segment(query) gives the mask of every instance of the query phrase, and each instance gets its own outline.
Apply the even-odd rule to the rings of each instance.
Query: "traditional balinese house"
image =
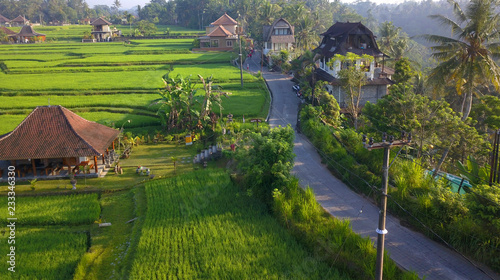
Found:
[[[285,50],[290,51],[295,43],[294,32],[294,28],[286,19],[280,18],[275,20],[272,25],[263,25],[263,51],[265,56],[269,53],[276,53],[281,50]]]
[[[235,20],[225,13],[225,14],[215,21],[210,24],[206,29],[206,36],[199,37],[200,43],[200,50],[205,51],[225,51],[232,50],[238,38],[238,32],[242,32],[239,30],[237,21]]]
[[[359,105],[363,105],[367,102],[376,103],[378,99],[388,94],[388,86],[392,84],[391,77],[394,71],[384,66],[384,58],[387,57],[378,47],[373,33],[365,26],[359,22],[352,23],[348,22],[337,22],[325,32],[321,34],[323,37],[319,47],[314,50],[317,54],[317,64],[319,67],[316,72],[319,79],[324,80],[328,82],[327,89],[337,100],[341,108],[346,107],[346,95],[341,86],[338,74],[340,70],[349,65],[335,58],[335,55],[347,55],[347,53],[353,53],[359,56],[368,55],[375,59],[368,61],[360,59],[356,62],[356,67],[363,70],[367,79],[367,84],[362,87],[362,97]]]
[[[113,37],[121,35],[121,31],[116,29],[117,28],[111,29],[110,27],[111,23],[103,18],[104,17],[100,17],[89,24],[93,26],[91,33],[94,38],[99,42],[111,41]]]
[[[87,121],[69,110],[61,106],[39,106],[32,111],[13,131],[0,137],[0,161],[10,161],[10,165],[15,166],[18,177],[47,177],[61,175],[68,175],[74,172],[79,172],[81,168],[96,175],[100,172],[98,168],[98,158],[102,158],[102,163],[105,164],[105,156],[109,155],[109,147],[114,148],[114,140],[119,136],[119,131],[91,121]]]
[[[10,20],[2,15],[0,13],[0,26],[10,26]]]
[[[28,20],[22,16],[20,15],[14,19],[10,22],[12,26],[23,26],[29,24],[29,20]]]
[[[45,41],[46,37],[46,35],[41,33],[35,32],[32,26],[27,25],[23,26],[19,33],[13,34],[8,36],[11,38],[16,42],[19,43],[28,43],[41,42]]]

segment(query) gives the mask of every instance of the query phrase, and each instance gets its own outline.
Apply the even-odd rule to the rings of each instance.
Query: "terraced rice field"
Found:
[[[213,75],[217,84],[222,86],[223,90],[232,92],[231,97],[223,101],[224,111],[235,116],[266,117],[270,99],[263,83],[249,74],[244,74],[245,85],[242,89],[239,83],[240,77],[239,70],[230,63],[235,54],[228,52],[194,53],[190,51],[192,39],[163,39],[161,40],[133,40],[128,42],[94,43],[62,42],[40,44],[0,45],[0,135],[12,131],[36,106],[53,105],[61,105],[71,109],[85,118],[113,127],[118,127],[127,122],[124,128],[139,131],[143,128],[147,134],[153,132],[149,130],[159,129],[160,122],[156,113],[158,106],[150,106],[151,101],[159,97],[157,92],[163,85],[161,77],[173,67],[172,75],[192,76],[193,80],[198,80],[197,74],[207,77]],[[70,34],[69,27],[61,27],[57,34]],[[79,32],[81,27],[77,26],[72,32]],[[48,38],[53,33],[47,32]]]

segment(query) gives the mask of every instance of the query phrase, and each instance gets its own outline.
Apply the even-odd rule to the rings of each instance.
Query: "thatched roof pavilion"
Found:
[[[14,38],[19,42],[24,42],[27,40],[34,42],[32,41],[45,41],[46,37],[46,35],[41,33],[35,32],[32,26],[26,25],[24,26],[23,26],[19,33],[14,34],[8,36]]]

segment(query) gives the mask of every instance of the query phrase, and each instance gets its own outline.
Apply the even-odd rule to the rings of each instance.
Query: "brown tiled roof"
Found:
[[[5,27],[0,27],[0,30],[7,34],[7,35],[11,35],[16,34],[16,32],[9,29]]]
[[[9,22],[11,21],[7,18],[0,14],[0,23],[4,23]]]
[[[98,18],[90,23],[90,25],[110,25],[113,24],[103,18],[101,17],[99,18]]]
[[[29,21],[20,15],[19,16],[12,20],[11,21],[11,22],[26,23],[24,22]]]
[[[236,25],[238,24],[236,20],[235,20],[225,13],[225,14],[218,19],[214,22],[211,23],[211,25]]]
[[[209,34],[206,36],[211,37],[225,37],[233,35],[233,34],[226,29],[222,26],[219,26]]]
[[[39,33],[34,31],[33,27],[28,25],[24,25],[26,26],[23,26],[19,33],[12,35],[9,36],[19,36],[30,37],[41,36],[45,36],[45,34]]]
[[[61,106],[40,106],[34,110],[11,132],[5,135],[0,138],[0,160],[40,159],[53,158],[98,156],[104,153],[106,149],[118,135],[119,131],[94,122],[88,121],[84,119],[67,109]]]

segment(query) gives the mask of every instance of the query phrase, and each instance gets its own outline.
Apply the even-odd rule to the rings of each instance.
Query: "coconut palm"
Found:
[[[452,37],[433,35],[423,35],[427,40],[438,45],[432,47],[433,55],[440,63],[437,67],[432,70],[429,81],[436,87],[443,86],[454,86],[458,94],[462,97],[461,110],[461,120],[466,120],[470,112],[473,100],[473,95],[479,86],[487,86],[490,82],[498,91],[500,84],[500,69],[494,60],[500,57],[500,44],[496,42],[500,37],[500,33],[498,28],[500,21],[500,16],[495,13],[495,8],[500,2],[496,0],[471,0],[464,12],[456,0],[447,0],[453,7],[456,20],[440,15],[434,15],[430,17],[438,20],[444,25],[451,27]]]

